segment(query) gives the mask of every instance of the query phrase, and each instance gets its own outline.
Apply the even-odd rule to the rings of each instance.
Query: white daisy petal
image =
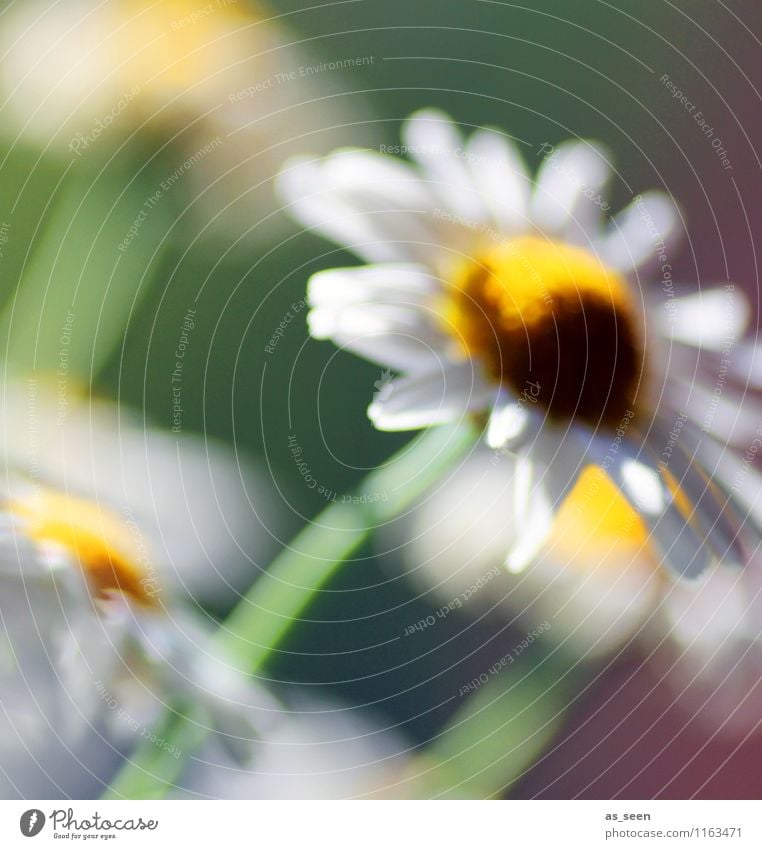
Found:
[[[660,516],[666,509],[670,496],[657,470],[634,458],[626,458],[616,466],[618,474],[618,481],[630,502],[640,514],[652,518]]]
[[[426,109],[415,113],[406,123],[403,129],[403,137],[411,157],[420,164],[429,183],[430,190],[439,197],[447,210],[455,211],[460,217],[482,225],[490,220],[488,211],[472,179],[464,149],[464,141],[451,119],[444,113],[435,109]]]
[[[518,574],[525,570],[537,557],[549,535],[553,522],[554,514],[553,509],[537,476],[537,466],[525,453],[517,458],[514,474],[514,500],[516,537],[505,560],[506,569],[513,574]]]
[[[598,254],[603,261],[618,270],[626,272],[637,268],[649,261],[655,261],[668,249],[670,244],[682,231],[680,213],[673,201],[664,192],[652,191],[643,194],[614,218],[606,233],[598,242]]]
[[[359,267],[329,269],[313,274],[308,285],[308,300],[313,307],[379,302],[407,304],[422,304],[427,302],[441,290],[441,283],[424,266],[398,263],[390,263]]]
[[[431,212],[436,206],[435,198],[412,166],[398,159],[377,152],[345,147],[334,152],[324,159],[322,165],[322,179],[334,191],[342,195],[348,193],[357,198],[373,197],[390,204],[393,208],[424,213]]]
[[[734,349],[732,368],[734,376],[744,384],[757,389],[762,389],[762,347],[754,341],[746,341],[738,344]]]
[[[643,457],[634,456],[632,451],[624,449],[622,456],[616,458],[611,467],[613,476],[630,503],[643,519],[650,532],[649,540],[659,552],[664,567],[675,577],[693,581],[700,578],[712,564],[711,548],[697,535],[675,504],[671,493],[656,469],[648,464]]]
[[[577,482],[582,472],[589,463],[586,446],[585,431],[570,430],[562,437],[547,430],[539,432],[536,438],[535,449],[539,454],[547,459],[547,466],[542,479],[550,503],[555,511],[559,510]]]
[[[471,410],[482,409],[494,398],[495,390],[482,375],[477,364],[469,360],[432,372],[395,380],[389,386],[389,390],[384,398],[375,400],[368,409],[369,418],[380,430],[393,431],[413,429],[460,419]]]
[[[513,486],[514,498],[513,497],[514,511],[517,527],[523,525],[528,514],[532,494],[535,484],[535,475],[536,465],[529,452],[520,452],[515,461]]]
[[[324,183],[321,165],[318,161],[305,157],[288,160],[278,177],[278,193],[290,203],[290,213],[306,227],[316,230],[326,237],[344,247],[350,248],[354,253],[369,262],[391,262],[408,259],[403,249],[398,245],[379,240],[376,232],[369,220],[335,196]]]
[[[727,499],[723,499],[706,471],[678,440],[674,442],[669,461],[669,470],[694,510],[692,518],[706,541],[712,548],[717,558],[736,566],[742,565],[747,559],[740,541],[741,524]],[[659,420],[653,427],[652,434],[661,446],[669,444],[671,424]]]
[[[429,330],[425,312],[415,307],[377,302],[337,306],[315,307],[308,313],[308,324],[311,336],[320,339],[332,338],[339,334],[356,336],[398,333],[417,336],[419,328],[423,331]],[[436,336],[439,343],[443,342],[445,336]]]
[[[530,178],[517,146],[498,130],[484,129],[473,133],[467,144],[466,150],[469,166],[473,180],[491,214],[496,227],[507,235],[517,233],[529,227]]]
[[[533,223],[545,233],[571,235],[574,242],[589,243],[597,230],[602,201],[601,192],[611,174],[607,153],[601,146],[581,141],[571,141],[560,145],[547,156],[539,172],[531,206]]]
[[[741,526],[752,530],[756,537],[762,536],[762,477],[756,469],[717,441],[698,427],[690,420],[685,420],[680,431],[680,438],[686,450],[698,457],[704,467],[710,469],[712,481],[720,490],[737,516]]]
[[[697,534],[691,526],[685,522],[685,518],[674,505],[670,505],[658,520],[647,523],[651,532],[651,540],[661,552],[663,565],[674,578],[695,581],[704,576],[714,562],[711,549]]]
[[[335,344],[369,360],[397,370],[414,372],[435,371],[450,363],[450,340],[438,327],[435,314],[424,306],[403,305],[379,301],[344,305],[333,303],[312,309],[306,318],[311,336],[317,339],[331,339]]]
[[[504,397],[502,402],[498,402],[490,417],[486,435],[486,439],[488,446],[494,449],[514,449],[524,444],[527,438],[532,418],[530,410],[524,405],[517,403],[516,399],[510,398],[506,401]]]
[[[731,346],[736,338],[740,338],[746,330],[750,317],[750,307],[747,299],[741,291],[715,288],[672,299],[669,311],[656,312],[656,326],[665,337],[698,348],[720,351]]]
[[[379,365],[412,375],[432,372],[449,366],[451,361],[443,355],[435,338],[428,338],[420,328],[415,335],[404,335],[400,333],[380,333],[373,335],[359,336],[354,333],[337,333],[331,338],[338,347]]]
[[[453,229],[444,222],[439,202],[412,167],[380,154],[355,150],[340,150],[324,159],[321,176],[328,193],[333,194],[339,203],[363,216],[379,241],[395,245],[399,256],[419,262],[433,262],[446,242],[441,233]]]
[[[736,446],[745,450],[759,435],[758,431],[762,418],[762,403],[752,395],[739,393],[731,386],[715,377],[713,386],[709,387],[697,381],[691,382],[673,377],[669,383],[669,405],[678,412],[686,413],[696,421],[701,423],[702,428],[724,443]]]

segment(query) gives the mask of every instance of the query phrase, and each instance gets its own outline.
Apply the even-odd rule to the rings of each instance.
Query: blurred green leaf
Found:
[[[463,698],[463,706],[409,768],[414,796],[445,798],[499,798],[528,770],[547,749],[563,725],[579,677],[572,662],[560,663],[552,658],[533,658],[527,657],[485,674],[487,680]]]
[[[46,213],[51,201],[51,188],[58,184],[65,170],[65,166],[58,158],[42,155],[38,149],[28,146],[17,140],[9,149],[0,149],[0,266],[0,309],[10,300],[26,266],[30,260],[31,250],[40,238],[47,217]]]
[[[160,259],[173,218],[172,209],[151,169],[110,166],[96,173],[73,165],[54,190],[49,217],[41,231],[15,295],[6,302],[0,323],[8,367],[19,373],[34,371],[89,383],[111,352],[120,344],[131,315],[150,283]]]

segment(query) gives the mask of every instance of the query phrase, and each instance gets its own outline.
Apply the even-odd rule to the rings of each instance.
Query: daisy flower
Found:
[[[267,723],[270,701],[248,677],[219,657],[211,642],[217,623],[199,613],[190,601],[219,599],[220,585],[231,591],[238,569],[226,567],[225,560],[244,559],[250,584],[252,567],[242,553],[251,543],[252,509],[242,482],[249,478],[219,447],[187,434],[169,436],[150,429],[108,403],[77,401],[68,393],[66,409],[58,408],[59,398],[32,380],[26,388],[10,383],[5,387],[2,420],[4,468],[0,517],[0,747],[7,785],[24,795],[37,796],[49,767],[55,773],[58,762],[69,762],[70,770],[83,772],[75,754],[101,740],[101,756],[128,747],[150,735],[152,725],[166,705],[182,700],[202,707],[210,723],[238,754],[251,744],[251,718]],[[65,771],[55,795],[69,795]],[[231,508],[218,523],[214,513]]]
[[[276,552],[279,516],[272,506],[272,482],[257,469],[252,459],[239,449],[236,453],[214,438],[185,431],[177,433],[149,424],[130,407],[82,394],[73,380],[63,380],[42,374],[25,380],[8,378],[3,385],[0,434],[9,483],[17,470],[44,489],[50,488],[87,501],[94,501],[117,513],[143,540],[144,555],[166,594],[186,596],[205,608],[228,609],[251,584],[254,574]]]
[[[486,447],[478,447],[406,516],[387,526],[380,535],[380,552],[397,571],[403,563],[405,574],[430,604],[472,622],[485,617],[514,628],[514,633],[530,633],[543,626],[541,641],[583,661],[613,657],[616,652],[635,647],[642,662],[654,672],[654,686],[666,687],[686,720],[717,734],[739,739],[759,730],[762,700],[762,560],[757,553],[742,570],[720,562],[709,569],[701,583],[670,580],[647,543],[647,531],[611,493],[591,481],[587,487],[578,486],[558,513],[551,532],[534,562],[517,576],[498,568],[505,549],[511,545],[517,531],[509,515],[515,459],[509,455],[494,456]],[[762,481],[756,472],[749,472],[758,495],[762,492]],[[753,511],[754,522],[762,520],[762,498]]]
[[[532,562],[549,534],[556,514],[578,484],[622,498],[632,522],[642,522],[663,566],[674,576],[697,580],[716,559],[742,565],[757,537],[744,522],[749,509],[740,490],[729,483],[721,439],[744,440],[756,425],[744,402],[744,389],[754,367],[731,355],[750,314],[741,293],[729,285],[685,292],[671,280],[673,244],[680,231],[680,212],[668,196],[657,191],[641,195],[613,218],[603,197],[612,171],[604,148],[582,140],[543,146],[544,161],[533,179],[515,144],[497,129],[478,129],[465,139],[445,113],[426,109],[407,120],[400,147],[413,161],[408,163],[376,151],[343,149],[323,159],[300,158],[287,163],[279,178],[281,195],[299,221],[357,254],[367,265],[319,272],[309,280],[309,332],[399,374],[369,405],[369,418],[381,430],[408,430],[458,420],[467,415],[483,416],[490,447],[516,453],[514,512],[516,535],[505,564],[516,573]],[[713,389],[718,374],[724,378],[721,398]],[[743,350],[758,365],[752,345]],[[646,274],[655,264],[660,269],[653,279]]]
[[[199,212],[203,227],[218,227],[226,236],[245,219],[248,229],[255,215],[257,236],[274,208],[271,177],[286,156],[303,150],[298,139],[307,132],[324,151],[335,143],[331,128],[348,121],[335,66],[327,67],[310,57],[277,15],[261,3],[227,0],[204,5],[194,0],[84,0],[26,0],[7,9],[0,20],[2,112],[4,128],[67,159],[101,162],[132,137],[143,143],[137,155],[144,158],[146,141],[152,150],[168,145],[175,164],[166,159],[166,173],[156,188],[167,192],[178,184],[186,185],[191,215]]]
[[[234,93],[247,78],[234,68],[235,61],[258,65],[251,59],[252,47],[273,48],[271,29],[259,27],[254,40],[249,30],[261,20],[242,3],[225,3],[206,11],[190,0],[111,0],[102,4],[88,0],[74,0],[67,4],[35,0],[14,6],[2,23],[2,37],[7,57],[2,78],[9,97],[6,109],[24,131],[46,143],[63,144],[77,157],[95,151],[107,135],[115,133],[124,137],[145,121],[176,132],[189,121],[204,119],[204,114],[224,106],[223,95]],[[262,59],[258,70],[269,70]]]
[[[484,618],[514,627],[517,633],[528,633],[543,625],[542,642],[563,648],[567,655],[588,661],[609,656],[645,630],[666,591],[674,585],[655,564],[646,544],[646,532],[597,479],[576,487],[557,514],[552,529],[531,565],[517,575],[499,567],[514,543],[518,532],[512,517],[516,459],[509,454],[496,455],[484,445],[478,446],[406,515],[382,529],[377,542],[379,554],[396,574],[403,567],[405,577],[434,609],[445,609],[471,622]]]

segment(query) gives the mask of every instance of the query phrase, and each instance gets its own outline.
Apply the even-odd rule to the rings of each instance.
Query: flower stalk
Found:
[[[473,448],[481,434],[473,423],[463,424],[432,429],[404,447],[385,464],[364,479],[354,498],[331,504],[303,529],[257,580],[220,626],[213,639],[214,647],[224,653],[231,663],[252,676],[257,676],[314,599],[377,528],[399,516]],[[165,797],[173,789],[188,759],[210,731],[205,713],[197,706],[175,705],[165,713],[149,739],[162,741],[161,748],[154,741],[141,744],[112,782],[103,798],[157,799]],[[361,497],[370,493],[385,493],[386,500],[371,500]],[[180,757],[167,754],[179,750]]]

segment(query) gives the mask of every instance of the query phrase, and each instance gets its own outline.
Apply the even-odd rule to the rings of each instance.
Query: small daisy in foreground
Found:
[[[225,733],[224,740],[239,741],[244,752],[254,732],[240,718],[243,704],[249,707],[254,687],[211,652],[211,625],[166,592],[167,585],[141,528],[105,504],[73,496],[18,476],[3,494],[0,543],[0,751],[7,781],[33,792],[47,769],[49,750],[74,750],[100,737],[105,750],[131,746],[146,737],[163,707],[180,699],[202,706],[211,724]],[[71,792],[65,783],[59,792]]]
[[[649,191],[604,225],[604,189],[611,172],[604,149],[581,140],[543,148],[544,162],[533,180],[515,146],[499,130],[479,129],[465,140],[445,113],[425,109],[406,122],[402,147],[414,161],[413,165],[376,152],[344,148],[321,160],[302,158],[287,163],[279,178],[281,194],[300,221],[359,255],[368,265],[320,272],[309,281],[309,332],[401,374],[378,394],[368,410],[372,422],[382,430],[407,430],[458,420],[467,415],[484,415],[489,446],[517,453],[514,506],[517,536],[505,565],[516,573],[532,562],[550,532],[556,513],[579,483],[625,500],[632,522],[642,522],[662,564],[675,576],[697,579],[717,560],[743,565],[759,535],[745,521],[749,509],[713,438],[744,443],[758,423],[742,404],[756,352],[753,346],[737,346],[750,314],[742,295],[729,285],[685,294],[671,279],[671,249],[679,230],[679,211],[665,194]],[[649,264],[661,266],[654,282],[642,277]],[[712,391],[721,378],[723,392]]]
[[[104,769],[115,768],[114,757],[150,737],[152,727],[165,705],[182,702],[198,706],[236,756],[246,756],[253,740],[252,719],[265,724],[270,716],[270,700],[250,678],[219,655],[211,640],[217,623],[198,611],[199,603],[227,600],[237,587],[250,584],[255,569],[243,552],[259,542],[251,536],[256,520],[250,471],[224,448],[203,437],[150,428],[122,407],[73,394],[56,395],[51,385],[34,378],[25,384],[8,381],[2,386],[3,406],[0,416],[4,472],[0,490],[0,794],[12,792],[34,797],[76,795],[76,781],[86,773],[78,758],[97,751]],[[60,776],[50,784],[47,773]]]

